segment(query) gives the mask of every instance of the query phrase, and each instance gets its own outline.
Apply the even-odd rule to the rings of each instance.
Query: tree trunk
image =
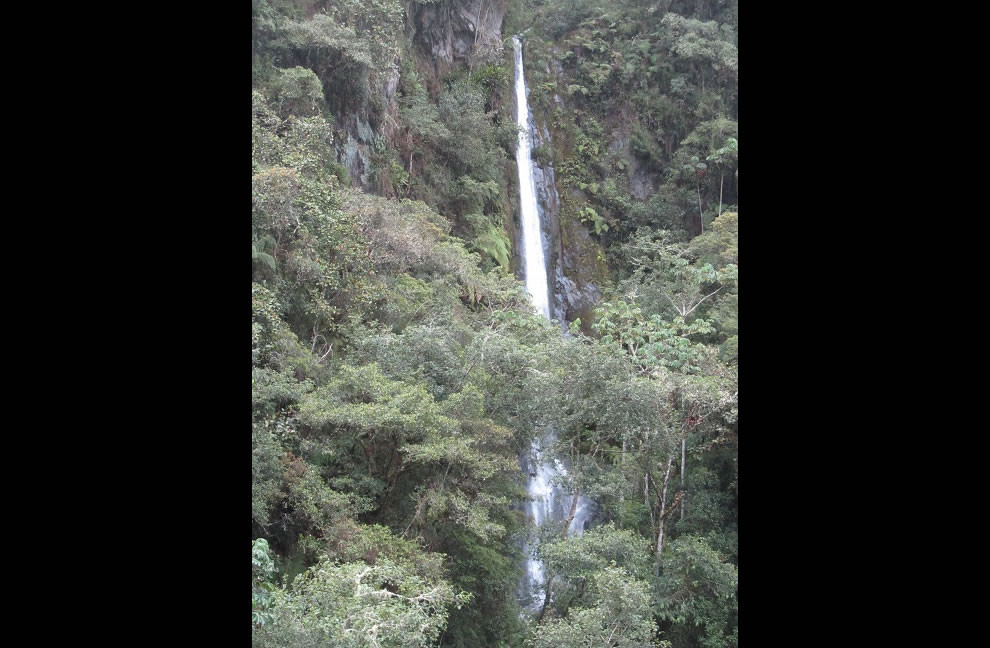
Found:
[[[720,171],[720,188],[719,209],[718,214],[720,217],[721,213],[722,199],[723,191],[724,173]]]
[[[649,499],[649,473],[644,474],[644,504],[647,508],[649,512],[651,520],[651,528],[654,534],[656,533],[656,523],[653,508],[650,504]]]
[[[576,489],[575,493],[573,497],[570,512],[563,529],[562,535],[566,538],[568,530],[576,513],[577,506],[580,493],[580,489]],[[546,609],[550,601],[553,576],[552,574],[548,579],[546,586],[546,590],[544,602],[540,612],[537,617],[537,621],[542,620]]]
[[[544,602],[538,615],[537,616],[537,622],[541,621],[544,615],[550,600],[552,583],[553,579],[553,575],[551,575],[548,580],[546,586],[546,590]]]
[[[673,463],[674,455],[671,455],[668,460],[660,498],[660,503],[659,530],[658,534],[656,555],[657,561],[657,574],[659,577],[660,563],[664,538],[666,507],[666,500],[669,478]]]
[[[696,184],[698,189],[699,203],[699,212],[701,227],[701,233],[704,234],[703,214],[702,203],[700,191],[700,184]]]
[[[681,478],[681,491],[685,491],[685,477],[686,455],[686,437],[682,437]],[[684,515],[684,503],[682,499],[680,514],[680,520],[683,521]]]
[[[411,131],[407,131],[407,146],[409,149],[409,160],[408,167],[409,181],[406,188],[406,197],[408,197],[411,187],[413,176],[413,159],[415,150],[413,146]]]
[[[565,537],[567,536],[567,532],[572,522],[575,515],[579,497],[580,489],[577,489],[574,494],[570,511],[569,516],[566,520],[562,535]]]
[[[623,439],[621,461],[621,468],[624,480],[626,477],[625,473],[626,455],[627,445],[625,435],[623,435]],[[620,493],[620,509],[624,518],[625,505],[624,507],[625,493],[624,488]]]

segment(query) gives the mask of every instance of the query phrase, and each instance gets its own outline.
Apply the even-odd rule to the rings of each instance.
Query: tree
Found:
[[[265,251],[276,242],[271,236],[266,235],[257,240],[252,243],[253,262],[256,266],[260,264],[272,271],[276,271],[276,263],[274,258]]]
[[[449,606],[462,605],[470,599],[468,593],[456,593],[449,583],[436,575],[421,575],[411,565],[386,559],[370,564],[355,562],[338,564],[326,559],[295,579],[291,590],[277,590],[271,609],[271,621],[255,636],[261,639],[256,645],[281,648],[328,645],[350,648],[423,648],[434,645],[446,625]]]
[[[721,29],[715,21],[706,22],[669,12],[663,17],[662,24],[666,29],[663,40],[669,52],[688,65],[694,76],[700,80],[701,91],[705,91],[705,69],[712,68],[727,84],[734,81],[737,68],[737,52],[734,43],[734,32],[728,25]]]
[[[649,578],[649,562],[648,543],[634,531],[617,529],[610,523],[576,536],[551,536],[541,542],[537,551],[546,568],[548,575],[553,576],[556,584],[553,605],[558,613],[565,613],[569,607],[587,605],[595,600],[599,593],[596,588],[595,575],[611,565],[624,568],[629,574],[642,579]]]
[[[594,574],[594,588],[597,595],[592,605],[571,609],[566,618],[552,620],[538,627],[533,638],[527,645],[533,648],[596,648],[603,645],[612,648],[646,648],[658,645],[651,640],[657,628],[651,617],[651,600],[649,587],[646,582],[633,578],[624,568],[606,567]]]
[[[731,648],[738,644],[738,630],[736,626],[736,593],[738,574],[736,566],[728,563],[702,539],[694,536],[684,536],[673,541],[662,562],[662,568],[657,590],[657,613],[659,618],[670,625],[668,634],[674,638],[677,644],[698,645],[708,648]]]
[[[271,623],[273,617],[271,611],[273,596],[275,589],[271,581],[275,573],[275,567],[270,555],[268,543],[263,537],[254,541],[252,547],[252,570],[253,588],[252,597],[253,601],[252,610],[252,618],[255,628]]]
[[[280,70],[278,75],[272,86],[272,96],[275,104],[280,114],[285,117],[291,114],[302,117],[315,116],[326,110],[326,103],[324,99],[322,84],[316,74],[308,68],[298,66],[292,68]]]
[[[633,269],[632,276],[621,283],[620,287],[627,295],[641,300],[645,297],[649,306],[663,313],[664,307],[659,302],[663,302],[672,309],[672,313],[686,321],[705,302],[736,282],[738,274],[737,266],[731,263],[717,269],[710,263],[697,259],[692,248],[674,241],[668,232],[641,230],[623,246],[624,253]]]
[[[667,288],[662,290],[663,295],[681,318],[686,318],[698,308],[704,301],[718,293],[728,284],[736,279],[736,268],[733,264],[721,270],[716,270],[709,264],[704,264],[699,267],[690,263],[684,257],[674,257],[666,267]],[[706,292],[713,285],[719,285],[714,291]]]
[[[706,159],[715,163],[719,167],[720,175],[720,194],[718,216],[721,217],[722,195],[722,191],[725,169],[733,166],[737,159],[738,143],[736,138],[731,137],[727,139],[726,145],[712,152]]]
[[[628,351],[631,360],[644,373],[652,372],[661,366],[687,373],[696,372],[701,346],[692,340],[692,336],[704,335],[714,330],[708,320],[699,319],[687,324],[679,314],[669,323],[656,314],[647,319],[638,305],[620,300],[616,302],[603,302],[596,310],[596,319],[593,325],[594,330],[601,335],[601,342],[606,345],[615,345],[617,349]]]

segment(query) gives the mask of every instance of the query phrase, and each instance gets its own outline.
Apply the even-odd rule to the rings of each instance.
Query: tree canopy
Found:
[[[386,647],[733,647],[738,645],[738,107],[737,2],[563,0],[255,0],[253,4],[252,145],[252,642],[260,648],[317,646]],[[534,313],[520,270],[513,53],[507,39],[521,33],[554,292],[594,295],[580,312],[556,311],[556,323]],[[559,518],[536,529],[528,515],[525,465],[553,459],[568,467],[559,484],[596,503],[589,527],[567,535]],[[530,556],[544,565],[546,600],[527,610],[519,587]]]

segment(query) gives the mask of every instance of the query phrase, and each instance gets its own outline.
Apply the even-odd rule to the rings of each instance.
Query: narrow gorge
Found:
[[[579,0],[252,0],[252,645],[257,648],[336,646],[362,648],[738,648],[738,181],[737,0],[713,3]]]

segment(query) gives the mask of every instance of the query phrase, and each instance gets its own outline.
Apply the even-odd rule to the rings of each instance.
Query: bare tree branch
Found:
[[[720,287],[711,293],[707,295],[700,300],[689,310],[683,315],[685,316],[690,313],[698,307],[704,300],[720,291],[724,286],[720,286]]]

